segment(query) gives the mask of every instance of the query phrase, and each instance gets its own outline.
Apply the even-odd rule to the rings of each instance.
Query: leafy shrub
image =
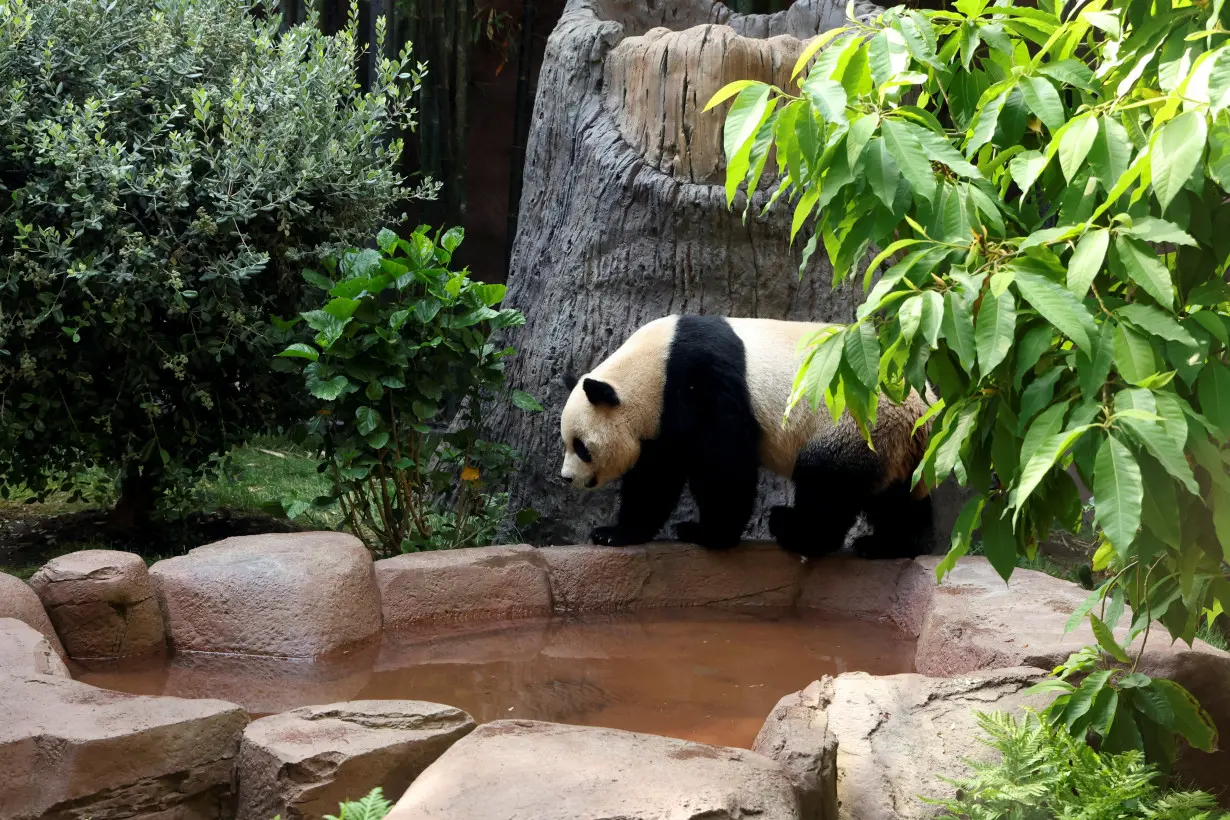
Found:
[[[356,91],[357,6],[348,27],[331,37],[306,24],[282,33],[271,3],[224,0],[0,0],[0,267],[0,473],[8,483],[50,492],[81,466],[123,467],[126,479],[120,517],[145,513],[168,467],[196,471],[255,431],[298,417],[302,407],[267,363],[279,346],[268,316],[298,312],[307,291],[298,271],[323,250],[359,240],[408,193],[396,169],[402,145],[390,132],[410,126],[408,52],[379,62],[369,94]]]
[[[511,471],[515,455],[507,447],[478,440],[476,430],[482,403],[504,384],[504,358],[514,352],[512,348],[497,349],[492,337],[497,330],[524,323],[524,317],[513,309],[494,309],[504,298],[505,286],[471,281],[466,272],[447,269],[463,234],[459,227],[434,236],[422,226],[407,240],[385,229],[378,236],[378,249],[349,249],[325,260],[329,276],[308,269],[303,277],[328,295],[322,308],[300,314],[303,322],[314,332],[309,341],[292,344],[278,356],[307,361],[303,371],[308,392],[323,403],[308,430],[322,444],[335,491],[321,503],[339,503],[351,530],[383,553],[474,545],[492,538],[507,497],[483,493],[486,486],[497,485]],[[512,400],[525,409],[540,409],[528,394],[515,393]],[[444,512],[436,503],[442,495],[452,496],[452,509]]]
[[[954,526],[951,550],[936,572],[943,579],[979,529],[988,559],[1006,580],[1021,553],[1032,559],[1052,528],[1078,529],[1082,510],[1075,475],[1093,491],[1100,543],[1092,568],[1109,574],[1071,625],[1088,614],[1101,650],[1095,656],[1103,681],[1155,621],[1190,644],[1199,626],[1230,608],[1230,583],[1222,564],[1230,559],[1230,289],[1224,280],[1230,249],[1230,47],[1223,36],[1230,14],[1224,3],[1108,0],[1067,8],[1054,0],[1039,0],[1036,8],[983,0],[959,0],[945,11],[893,10],[817,37],[799,59],[800,97],[762,83],[738,82],[720,91],[709,105],[736,96],[726,120],[727,195],[757,187],[773,148],[779,183],[770,203],[794,201],[793,232],[814,223],[803,262],[822,244],[839,282],[874,248],[863,279],[870,292],[850,326],[830,326],[816,335],[796,380],[793,401],[825,402],[835,418],[847,409],[865,431],[874,422],[881,390],[893,400],[933,383],[942,398],[931,409],[932,435],[915,480],[934,486],[952,475],[977,491]],[[1124,743],[1146,749],[1134,724],[1151,720],[1146,697],[1117,697],[1099,724],[1064,718],[1073,731],[1113,727]],[[1134,610],[1126,633],[1114,630],[1126,606]],[[1207,727],[1193,732],[1211,747],[1217,736]]]
[[[970,777],[961,779],[940,778],[958,787],[955,800],[923,799],[944,809],[942,816],[972,820],[1045,820],[1052,818],[1082,818],[1086,820],[1145,818],[1152,820],[1212,820],[1223,817],[1211,795],[1200,792],[1160,792],[1155,771],[1145,762],[1141,752],[1129,751],[1119,754],[1098,753],[1066,732],[1057,732],[1028,711],[1020,722],[1003,712],[977,715],[984,743],[999,752],[1000,759],[989,763],[968,762],[974,772]]]

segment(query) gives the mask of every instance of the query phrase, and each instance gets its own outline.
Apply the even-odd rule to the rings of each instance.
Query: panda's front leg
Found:
[[[697,544],[709,549],[727,549],[737,546],[741,541],[755,506],[758,476],[758,465],[750,459],[741,465],[727,464],[719,468],[696,472],[689,478],[689,486],[698,508],[699,521],[680,523],[675,530],[679,541]]]
[[[686,478],[677,459],[671,458],[658,442],[646,441],[642,443],[641,455],[636,465],[621,479],[619,512],[616,525],[594,528],[589,537],[594,544],[610,546],[629,546],[653,541],[676,507]]]

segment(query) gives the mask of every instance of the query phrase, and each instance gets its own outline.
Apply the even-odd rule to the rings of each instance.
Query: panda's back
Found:
[[[803,360],[803,344],[826,325],[822,323],[798,322],[764,319],[732,318],[727,321],[744,346],[747,387],[755,415],[761,429],[761,462],[764,467],[786,477],[792,476],[799,453],[811,442],[829,435],[833,429],[831,418],[823,407],[815,414],[805,402],[796,406],[783,426],[783,420],[796,373]]]

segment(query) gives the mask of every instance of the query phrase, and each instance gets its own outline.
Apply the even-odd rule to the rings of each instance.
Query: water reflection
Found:
[[[279,711],[301,705],[364,698],[403,698],[443,702],[466,710],[481,722],[510,717],[547,720],[648,732],[725,745],[748,747],[777,699],[826,674],[855,670],[886,674],[913,670],[914,644],[890,626],[792,610],[695,608],[523,620],[386,635],[381,644],[340,659],[311,663],[226,656],[191,655],[135,666],[93,668],[77,676],[94,685],[136,693],[220,698],[239,703],[255,713]]]

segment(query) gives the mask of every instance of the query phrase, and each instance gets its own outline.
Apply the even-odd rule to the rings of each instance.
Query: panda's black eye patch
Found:
[[[592,461],[592,456],[582,440],[578,438],[574,438],[573,444],[573,448],[577,456],[584,462],[588,463]]]

